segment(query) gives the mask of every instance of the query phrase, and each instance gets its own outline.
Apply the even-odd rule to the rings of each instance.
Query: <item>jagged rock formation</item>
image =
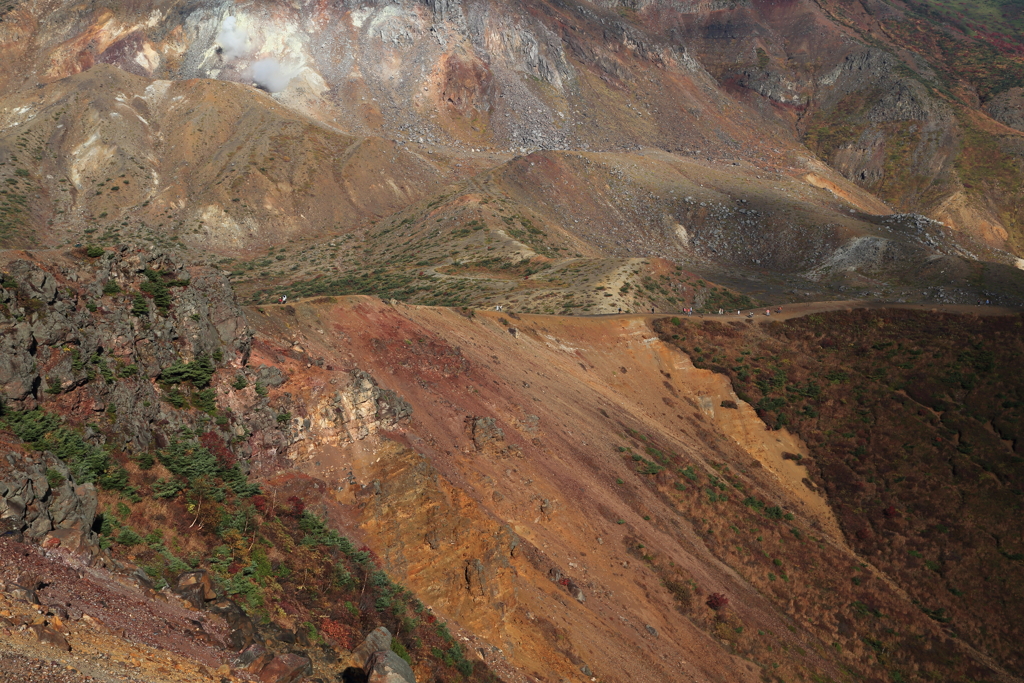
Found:
[[[24,536],[47,545],[58,544],[75,551],[97,547],[97,539],[92,530],[98,503],[97,492],[93,483],[77,484],[71,481],[68,467],[48,451],[36,457],[15,453],[7,453],[4,463],[0,464],[0,533],[16,539]]]
[[[263,603],[248,599],[240,606],[239,591],[270,587],[246,578],[259,571],[282,580],[287,572],[276,555],[272,566],[260,541],[260,564],[244,568],[223,560],[226,544],[182,560],[182,537],[169,537],[180,527],[192,547],[202,536],[231,541],[260,513],[283,529],[282,515],[301,537],[316,531],[315,541],[352,554],[354,570],[374,573],[374,590],[398,591],[372,563],[371,556],[303,512],[304,502],[293,496],[288,509],[279,509],[246,477],[246,472],[281,472],[315,425],[286,411],[307,412],[287,390],[289,378],[276,363],[248,364],[253,335],[222,274],[205,267],[187,266],[164,253],[126,247],[112,252],[82,249],[64,253],[14,253],[2,269],[2,343],[25,342],[9,360],[2,389],[8,398],[0,407],[0,543],[35,543],[47,554],[36,564],[60,579],[27,574],[0,586],[12,599],[48,603],[70,588],[64,569],[77,568],[123,587],[139,605],[160,595],[164,601],[202,615],[185,627],[165,614],[162,628],[144,620],[137,634],[145,643],[216,663],[224,672],[234,669],[268,683],[293,683],[336,668],[360,631],[317,615],[331,641],[317,635],[316,626],[292,622],[280,608],[274,622],[256,612]],[[342,435],[333,446],[350,447],[409,420],[412,407],[394,392],[380,388],[372,375],[354,368],[323,406],[325,423]],[[373,649],[356,664],[375,680],[415,682],[410,665],[387,647]],[[31,624],[36,642],[79,654],[86,636],[63,629],[60,608]],[[97,600],[97,584],[86,582],[77,601]],[[103,613],[103,620],[128,625],[119,611]],[[353,591],[356,579],[346,570],[341,586]],[[233,514],[245,521],[240,528],[225,527]],[[357,610],[355,615],[376,613],[372,603]],[[332,645],[322,655],[312,648],[318,642]],[[338,572],[345,566],[335,558],[327,569]],[[280,541],[295,550],[296,540],[283,537]],[[296,596],[282,595],[290,610]],[[140,524],[151,527],[149,533],[135,533]],[[457,649],[456,664],[468,664]],[[161,673],[152,680],[174,680]],[[308,563],[310,550],[298,552]],[[433,670],[421,661],[421,672]]]

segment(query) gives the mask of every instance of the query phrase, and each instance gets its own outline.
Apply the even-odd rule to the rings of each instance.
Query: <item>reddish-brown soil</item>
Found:
[[[409,401],[415,411],[407,428],[344,445],[314,425],[288,468],[322,477],[336,489],[331,507],[338,523],[383,552],[384,567],[437,611],[476,635],[481,649],[496,648],[518,670],[538,679],[579,678],[582,665],[602,680],[749,680],[816,676],[842,680],[847,670],[869,677],[881,666],[897,675],[916,670],[943,677],[1005,678],[996,664],[947,634],[912,603],[897,581],[850,551],[822,497],[799,482],[800,471],[778,466],[782,453],[802,445],[784,432],[768,431],[751,409],[722,405],[739,402],[725,377],[693,367],[687,356],[661,341],[641,316],[570,318],[523,316],[385,304],[375,299],[321,299],[252,309],[250,317],[258,333],[252,361],[278,364],[288,373],[287,391],[297,410],[315,418],[339,373],[358,366]],[[727,595],[729,607],[716,612],[704,604],[711,592]],[[958,651],[956,658],[937,660],[928,652]],[[492,418],[501,435],[477,418]],[[887,627],[900,629],[893,646]]]

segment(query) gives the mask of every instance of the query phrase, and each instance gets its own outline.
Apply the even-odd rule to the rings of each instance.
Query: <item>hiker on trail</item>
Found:
[[[288,297],[287,295],[283,295],[282,300],[282,304],[283,304],[287,303]]]
[[[721,315],[725,314],[724,313],[723,309],[721,308],[719,308],[718,314]]]
[[[781,314],[782,310],[781,306],[776,309],[776,313],[779,314]]]
[[[766,309],[765,315],[768,316],[770,316],[771,313],[770,309]]]
[[[621,314],[622,312],[622,310],[621,305],[618,309],[618,313]]]
[[[737,310],[737,315],[739,316],[743,315],[742,314],[740,310]]]

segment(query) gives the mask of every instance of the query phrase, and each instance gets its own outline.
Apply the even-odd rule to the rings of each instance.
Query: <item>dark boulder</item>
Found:
[[[295,683],[305,677],[311,676],[313,672],[312,663],[309,658],[291,653],[286,653],[275,657],[259,672],[259,680],[263,683]]]
[[[176,580],[176,593],[198,609],[202,608],[206,602],[215,600],[217,596],[211,578],[205,570],[198,570],[181,573]]]
[[[370,657],[375,652],[391,649],[392,635],[386,627],[380,626],[372,631],[360,645],[353,651],[352,658],[354,662],[360,665],[364,664]]]
[[[207,604],[207,609],[224,618],[229,629],[228,644],[233,650],[240,652],[258,643],[262,645],[260,636],[255,624],[249,616],[234,602],[225,599],[211,604]]]

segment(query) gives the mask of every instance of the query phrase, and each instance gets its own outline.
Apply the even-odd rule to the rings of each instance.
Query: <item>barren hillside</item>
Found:
[[[249,274],[255,291],[273,289],[302,275],[363,277],[353,265],[388,257],[379,237],[411,219],[428,265],[493,259],[666,257],[745,294],[781,301],[796,290],[839,299],[852,288],[890,298],[940,300],[923,269],[937,253],[1011,268],[1018,264],[1021,133],[1012,127],[1016,110],[1011,86],[1020,55],[987,34],[961,35],[952,23],[931,43],[901,29],[909,23],[924,32],[939,20],[917,4],[783,2],[675,3],[407,2],[313,5],[188,3],[107,7],[11,1],[0,20],[0,43],[13,66],[0,85],[0,175],[8,185],[0,216],[0,240],[12,247],[143,241],[223,264],[280,261],[280,249],[342,252],[342,259],[305,273],[265,266]],[[503,218],[524,217],[544,236],[514,223],[499,236],[482,211],[491,250],[455,235],[468,208],[485,199],[506,208]],[[943,297],[968,303],[985,293],[969,278],[953,278]],[[958,75],[949,65],[951,45],[978,60],[975,70]],[[497,303],[505,284],[492,276],[474,303]],[[924,214],[944,225],[894,219],[879,218],[898,212]],[[1014,287],[998,276],[987,294],[1010,296]],[[560,310],[531,298],[527,310]],[[883,238],[865,253],[859,238]],[[879,251],[898,267],[879,267]],[[610,274],[621,263],[591,266]],[[419,220],[430,206],[430,226]]]

